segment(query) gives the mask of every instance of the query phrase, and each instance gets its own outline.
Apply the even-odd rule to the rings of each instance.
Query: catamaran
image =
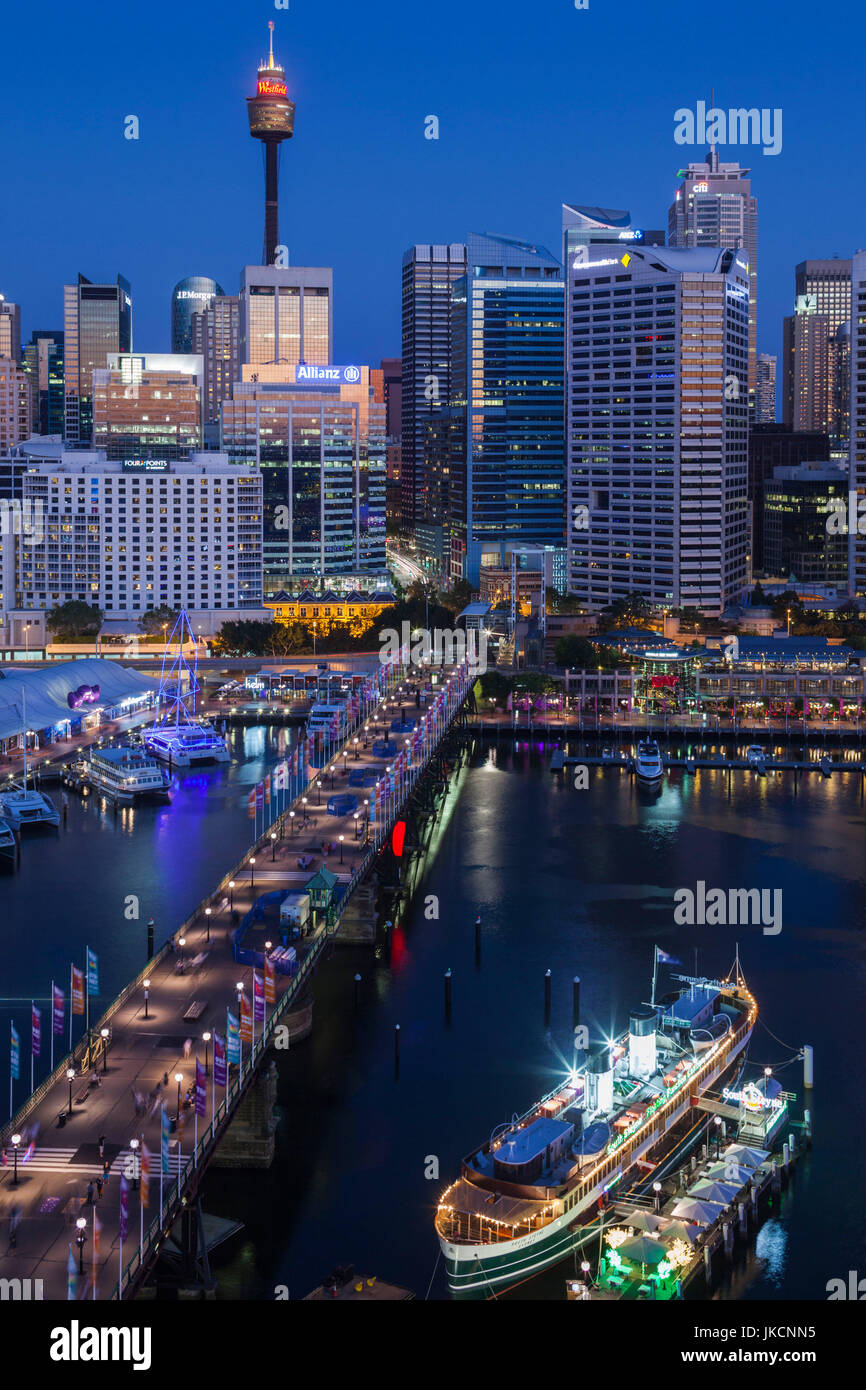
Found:
[[[14,832],[7,821],[0,819],[0,859],[14,863],[17,850],[17,844]]]
[[[174,767],[186,767],[208,763],[230,762],[230,754],[224,741],[208,722],[195,716],[195,702],[200,690],[197,680],[197,647],[186,610],[181,610],[164,650],[158,701],[157,716],[153,726],[142,733],[142,743],[152,756]],[[184,655],[184,646],[190,642],[193,648],[192,666]],[[170,660],[174,641],[177,641],[177,655]]]
[[[33,788],[28,788],[26,701],[22,692],[22,731],[24,742],[24,760],[21,783],[12,782],[0,791],[0,816],[6,820],[14,831],[41,825],[59,826],[59,812],[50,797]]]
[[[434,1221],[453,1294],[464,1297],[486,1297],[527,1279],[571,1253],[582,1227],[606,1193],[623,1179],[711,1087],[717,1093],[740,1066],[757,1018],[757,1005],[742,976],[738,956],[726,980],[678,975],[679,987],[656,1004],[656,985],[659,951],[655,951],[651,1003],[630,1012],[628,1028],[614,1041],[592,1046],[567,1078],[520,1117],[493,1129],[490,1138],[463,1160],[460,1177],[442,1194]]]

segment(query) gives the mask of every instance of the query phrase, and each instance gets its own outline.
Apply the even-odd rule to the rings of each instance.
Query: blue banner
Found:
[[[240,1064],[240,1042],[238,1018],[227,1008],[227,1059],[229,1064]]]
[[[162,1174],[169,1174],[170,1136],[170,1120],[164,1105],[161,1109],[161,1158]]]
[[[95,996],[99,992],[98,969],[98,957],[88,946],[87,951],[87,971],[88,993]]]
[[[10,1023],[11,1033],[10,1058],[11,1066],[11,1076],[14,1081],[20,1078],[20,1042],[19,1035],[15,1027],[14,1023]]]

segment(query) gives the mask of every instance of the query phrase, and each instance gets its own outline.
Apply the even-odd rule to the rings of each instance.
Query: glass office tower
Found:
[[[376,400],[368,367],[299,366],[292,369],[290,381],[236,383],[232,399],[222,404],[221,447],[234,463],[260,466],[263,480],[264,540],[264,589],[266,597],[298,586],[373,589],[387,582],[385,533],[386,407],[380,391]]]
[[[304,267],[285,268],[250,266],[242,271],[239,291],[240,313],[240,352],[242,365],[284,365],[287,369],[283,379],[291,380],[291,369],[299,363],[328,364],[332,357],[332,319],[333,273],[330,268]]]
[[[224,291],[213,278],[202,276],[191,276],[183,279],[174,287],[171,297],[171,353],[176,354],[187,354],[193,352],[193,315],[208,308],[216,296],[224,296]]]
[[[109,354],[129,351],[131,347],[131,322],[132,304],[130,283],[118,274],[115,284],[94,284],[79,274],[76,284],[64,286],[64,308],[65,438],[70,445],[88,444],[92,434],[92,378],[94,369],[107,367]]]
[[[34,433],[41,435],[62,435],[64,416],[64,334],[59,331],[34,330],[30,342],[24,346],[24,366],[30,383],[32,410],[32,426]]]
[[[561,263],[543,247],[509,238],[473,235],[468,239],[467,274],[456,282],[452,293],[452,384],[449,430],[448,572],[451,583],[461,577],[478,586],[482,564],[500,564],[510,545],[559,546],[564,543],[564,286]]]

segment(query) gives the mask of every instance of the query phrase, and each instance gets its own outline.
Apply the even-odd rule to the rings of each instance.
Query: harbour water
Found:
[[[594,1036],[610,1036],[625,1024],[629,1007],[648,999],[653,943],[681,959],[683,971],[726,972],[739,941],[741,963],[762,1011],[750,1055],[802,1098],[802,1065],[790,1059],[803,1042],[815,1045],[814,1147],[759,1236],[757,1249],[721,1295],[752,1299],[826,1298],[825,1283],[862,1263],[866,1218],[858,1206],[865,1104],[857,1073],[866,964],[862,854],[864,808],[861,778],[716,772],[672,773],[657,798],[647,798],[624,772],[592,767],[586,791],[573,788],[573,773],[551,774],[541,742],[481,746],[454,782],[414,903],[385,950],[337,948],[313,981],[315,1027],[310,1039],[280,1057],[278,1156],[269,1173],[212,1172],[204,1187],[205,1210],[244,1221],[244,1231],[214,1259],[221,1298],[271,1298],[281,1285],[300,1298],[342,1261],[431,1297],[448,1297],[432,1221],[438,1194],[458,1171],[461,1156],[562,1078],[571,1060],[573,975],[582,980],[582,1017]],[[282,752],[287,733],[252,728],[231,733],[236,762],[178,776],[172,804],[115,812],[70,798],[68,830],[25,840],[21,873],[0,879],[0,909],[7,945],[1,1008],[26,1038],[27,1000],[67,977],[70,957],[81,960],[85,941],[99,953],[102,997],[110,998],[144,962],[146,917],[168,930],[179,922],[250,842],[245,793]],[[675,926],[672,893],[699,880],[711,887],[782,890],[783,930],[771,936],[759,926]],[[561,1298],[566,1266],[519,1288],[519,1298]],[[553,972],[550,1026],[544,1019],[544,972]],[[131,893],[140,897],[140,919],[125,920],[124,903]],[[453,970],[452,1013],[445,1013],[443,975]],[[476,962],[474,922],[482,914],[481,960]],[[394,1025],[400,1024],[400,1073],[394,1061]],[[355,971],[362,975],[360,1006],[353,1005]]]

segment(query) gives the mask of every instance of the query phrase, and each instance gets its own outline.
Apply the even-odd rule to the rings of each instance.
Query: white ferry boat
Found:
[[[154,727],[142,732],[142,743],[153,757],[174,767],[187,767],[211,763],[222,763],[230,761],[230,754],[225,742],[209,723],[201,722]]]
[[[519,1283],[567,1256],[580,1238],[582,1224],[595,1216],[599,1199],[618,1183],[711,1088],[719,1094],[750,1041],[758,1008],[740,973],[738,959],[726,981],[676,975],[683,987],[655,1005],[655,966],[651,1006],[632,1011],[628,1029],[613,1042],[590,1047],[583,1062],[562,1084],[523,1115],[492,1131],[490,1138],[463,1160],[461,1176],[443,1193],[434,1220],[452,1292],[457,1296],[483,1298]]]
[[[95,789],[123,802],[143,798],[168,799],[171,782],[170,776],[146,750],[126,745],[115,748],[93,750],[88,758],[79,765],[79,774]]]
[[[664,768],[658,744],[653,740],[639,741],[635,765],[635,770],[639,782],[645,786],[654,788],[660,786],[663,775]]]
[[[347,718],[347,701],[332,701],[314,703],[307,720],[307,733],[324,732],[337,739],[345,733]]]
[[[6,820],[14,831],[41,825],[59,826],[60,815],[51,798],[35,789],[16,784],[12,784],[0,791],[0,816]]]

